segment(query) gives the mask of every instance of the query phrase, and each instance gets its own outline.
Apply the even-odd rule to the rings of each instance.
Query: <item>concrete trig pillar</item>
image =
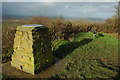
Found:
[[[52,54],[51,47],[51,41],[50,37],[48,33],[48,28],[45,27],[41,25],[22,25],[17,27],[14,41],[14,54],[12,56],[11,66],[12,66],[18,69],[28,73],[34,74],[38,72],[43,70],[52,64],[53,64],[54,60],[52,59],[54,58]]]

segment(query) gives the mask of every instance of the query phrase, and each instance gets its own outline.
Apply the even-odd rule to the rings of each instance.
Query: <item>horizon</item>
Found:
[[[13,20],[26,19],[37,17],[46,17],[52,19],[58,19],[71,20],[84,20],[97,21],[104,21],[108,19],[97,18],[85,17],[69,17],[55,16],[21,16],[9,15],[5,15],[1,17],[3,18],[1,19],[6,20]]]

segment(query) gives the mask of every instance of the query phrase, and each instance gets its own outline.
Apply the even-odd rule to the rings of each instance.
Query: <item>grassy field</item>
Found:
[[[74,35],[72,41],[56,40],[53,41],[53,45],[52,49],[54,53],[54,56],[68,60],[68,63],[65,65],[63,69],[62,68],[59,74],[57,74],[53,75],[50,79],[63,78],[69,79],[70,78],[84,78],[82,79],[92,78],[97,79],[102,78],[106,79],[105,78],[113,79],[117,76],[118,72],[118,67],[119,69],[118,62],[118,39],[110,34],[99,32],[95,35],[91,32],[81,32],[79,33]],[[3,80],[10,78],[10,77],[3,75]]]
[[[52,77],[52,79],[55,78],[112,78],[116,77],[116,76],[118,72],[118,39],[108,34],[104,33],[100,33],[100,32],[96,34],[96,36],[92,35],[94,34],[90,32],[83,32],[76,34],[73,39],[73,41],[69,42],[58,40],[57,40],[53,42],[54,46],[53,51],[54,49],[54,55],[57,57],[63,58],[67,58],[68,60],[68,62],[64,68],[60,73]]]
[[[2,31],[0,27],[0,32],[2,32],[2,63],[5,63],[11,60],[11,56],[13,53],[14,36],[15,34],[16,28],[18,25],[27,24],[38,24],[47,25],[50,30],[51,35],[52,39],[52,48],[54,56],[56,56],[56,57],[68,60],[68,62],[64,67],[64,69],[61,69],[60,73],[58,74],[53,75],[50,79],[61,78],[110,78],[112,79],[116,77],[118,73],[119,66],[118,65],[118,29],[116,25],[116,20],[112,18],[113,19],[109,19],[104,22],[93,22],[80,20],[76,21],[68,21],[61,19],[57,19],[53,20],[45,17],[34,17],[25,21],[26,20],[22,20],[19,22],[14,22],[14,20],[10,20],[4,21],[2,23]],[[91,32],[89,31],[94,30],[98,31],[99,32],[95,35]],[[3,76],[5,79],[10,78],[4,75]]]

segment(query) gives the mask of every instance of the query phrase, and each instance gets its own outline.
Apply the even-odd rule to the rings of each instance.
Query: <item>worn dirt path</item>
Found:
[[[60,71],[64,66],[67,62],[67,60],[65,59],[61,59],[63,60],[60,60],[53,65],[48,68],[45,70],[37,74],[33,75],[30,74],[19,70],[13,67],[11,67],[11,63],[9,62],[3,64],[2,67],[2,73],[8,76],[19,78],[49,78],[54,74],[58,74]]]

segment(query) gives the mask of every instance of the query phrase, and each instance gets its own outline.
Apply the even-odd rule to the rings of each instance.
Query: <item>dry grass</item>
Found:
[[[2,62],[6,62],[10,60],[11,60],[11,56],[13,51],[14,37],[16,30],[16,26],[20,25],[20,23],[9,20],[5,20],[7,21],[3,21],[2,26]]]
[[[37,24],[46,25],[50,27],[52,24],[52,20],[47,17],[41,16],[34,16],[36,17],[32,17],[21,21],[21,24]]]
[[[95,22],[83,19],[74,21],[75,20],[71,21],[73,20],[64,20],[63,18],[51,19],[47,17],[41,16],[36,16],[38,17],[33,17],[22,21],[22,24],[40,24],[48,26],[50,28],[56,28],[54,29],[59,28],[56,30],[60,30],[69,26],[72,26],[72,29],[76,28],[80,30],[78,31],[82,31],[86,32],[90,30],[91,29],[93,29],[99,32],[113,33],[117,33],[118,32],[117,25],[117,19],[116,17],[112,17],[112,18],[105,20],[107,21],[101,22]]]

